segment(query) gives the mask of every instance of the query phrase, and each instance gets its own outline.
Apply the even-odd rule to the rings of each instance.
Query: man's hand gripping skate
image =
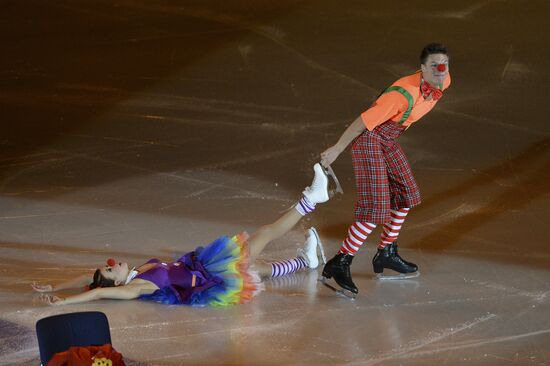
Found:
[[[322,203],[327,201],[337,193],[343,193],[343,191],[334,172],[331,167],[325,168],[319,163],[313,165],[314,177],[312,184],[303,191],[303,195],[307,198],[310,203],[314,205],[318,203]]]
[[[331,197],[338,193],[343,194],[343,190],[336,175],[332,169],[331,165],[337,158],[340,155],[341,151],[336,145],[329,148],[320,154],[321,156],[320,165],[326,175],[332,179],[332,184],[333,188],[329,189]]]

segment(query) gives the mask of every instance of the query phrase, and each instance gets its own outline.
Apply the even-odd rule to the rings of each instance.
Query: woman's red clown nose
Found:
[[[108,260],[107,258],[107,265],[111,267],[115,266],[116,262],[113,258],[109,258]]]
[[[444,64],[438,64],[437,66],[437,70],[441,72],[444,72],[446,69],[446,65]]]

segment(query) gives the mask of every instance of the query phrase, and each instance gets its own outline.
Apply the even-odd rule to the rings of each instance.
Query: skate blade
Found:
[[[324,277],[320,277],[322,278],[318,280],[328,288],[335,292],[338,295],[346,298],[350,300],[355,300],[357,296],[357,294],[353,293],[350,291],[343,289],[336,288],[336,287],[327,282],[329,280],[328,279]]]
[[[416,271],[418,272],[401,274],[390,275],[376,274],[376,279],[378,280],[387,281],[402,280],[415,278],[419,277],[420,273],[420,272]]]
[[[321,164],[320,164],[324,171],[327,176],[331,177],[332,180],[335,186],[336,186],[335,189],[331,190],[330,193],[332,193],[332,197],[333,196],[337,193],[343,194],[344,193],[338,179],[331,166],[325,167]]]
[[[324,252],[324,248],[321,240],[319,235],[317,231],[314,227],[311,227],[312,232],[313,232],[316,237],[319,249],[323,263],[324,264],[328,263],[327,262],[326,257]]]

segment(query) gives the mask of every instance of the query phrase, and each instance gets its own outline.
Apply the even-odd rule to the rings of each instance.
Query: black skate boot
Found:
[[[416,264],[403,260],[399,254],[398,255],[397,243],[388,244],[384,249],[379,249],[373,259],[373,267],[378,279],[404,279],[417,277],[419,275],[418,271],[418,267]],[[391,276],[382,275],[384,269],[391,269],[399,273],[401,275],[389,275]]]
[[[418,266],[415,264],[411,262],[407,261],[400,256],[398,252],[398,244],[396,240],[395,242],[391,243],[390,246],[390,255],[397,257],[397,258],[408,266],[412,268],[414,268],[414,272],[418,271]]]
[[[322,274],[322,282],[328,287],[337,292],[353,299],[357,296],[358,290],[351,277],[350,266],[353,259],[352,255],[340,253],[328,261],[324,267]],[[335,282],[344,290],[340,290],[327,283],[326,279],[334,278]]]

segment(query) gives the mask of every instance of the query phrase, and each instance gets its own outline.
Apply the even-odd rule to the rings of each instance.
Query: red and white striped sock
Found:
[[[408,208],[405,208],[397,210],[391,210],[390,221],[384,224],[383,231],[381,235],[381,239],[378,248],[383,249],[388,245],[396,241],[398,237],[403,224],[408,213],[410,209]]]
[[[366,222],[356,222],[350,226],[348,230],[348,237],[343,241],[338,253],[354,255],[359,249],[368,236],[377,225]]]
[[[307,264],[305,260],[301,257],[298,257],[287,260],[272,262],[271,265],[272,270],[271,273],[271,277],[279,277],[291,273],[295,272],[300,269],[307,268]]]

